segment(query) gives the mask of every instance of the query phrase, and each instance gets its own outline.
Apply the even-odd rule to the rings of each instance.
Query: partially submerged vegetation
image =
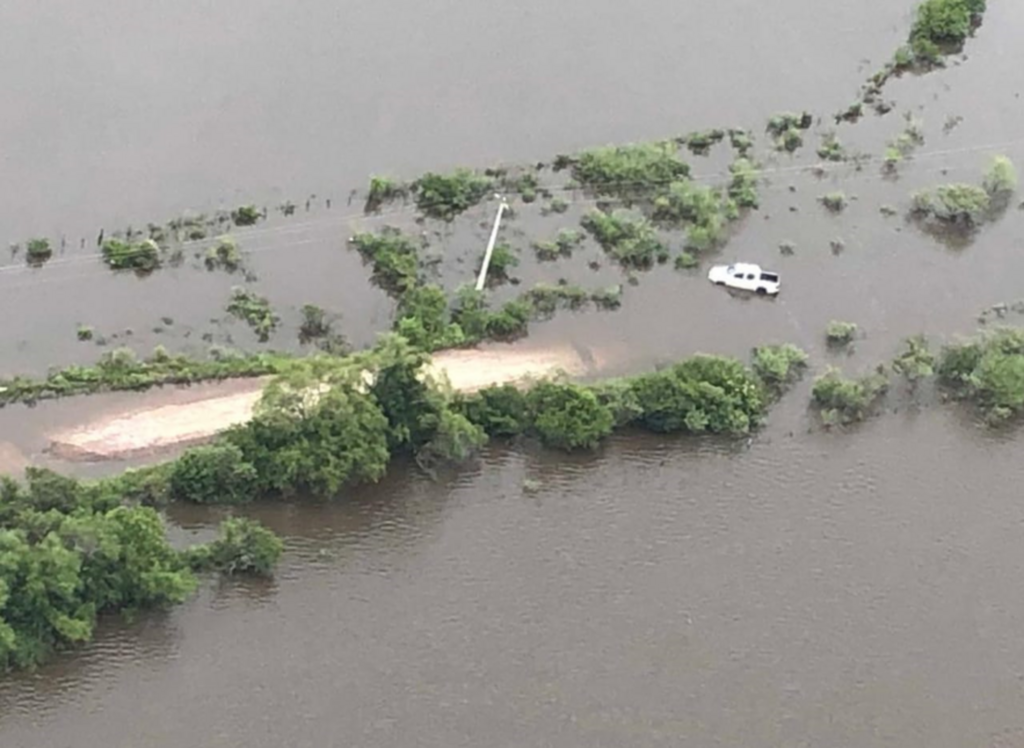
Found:
[[[791,344],[761,346],[754,349],[752,355],[752,369],[757,375],[774,394],[780,394],[799,379],[806,370],[808,357],[804,351]]]
[[[956,342],[943,347],[939,355],[935,369],[941,385],[956,397],[974,403],[990,422],[999,423],[1019,414],[1024,408],[1024,330],[1017,328],[1004,328],[982,334],[974,338]]]
[[[83,483],[44,469],[28,468],[23,485],[3,476],[0,484],[0,671],[35,666],[55,653],[91,640],[99,615],[109,613],[127,614],[182,602],[197,587],[192,568],[218,569],[228,573],[269,574],[283,551],[281,541],[253,520],[229,519],[221,527],[221,536],[212,543],[177,551],[168,543],[162,518],[153,508],[143,506],[160,480],[161,468],[129,472],[119,477]]]
[[[623,267],[629,269],[646,270],[668,259],[669,251],[660,239],[653,225],[639,213],[623,209],[608,213],[595,209],[584,216],[580,223],[611,258]]]
[[[851,424],[866,418],[888,389],[888,381],[883,368],[879,367],[875,372],[857,379],[844,378],[838,370],[831,368],[823,375],[816,379],[812,388],[812,402],[817,409],[823,423],[827,426]]]
[[[33,267],[40,267],[51,259],[53,252],[52,248],[48,239],[44,238],[32,238],[26,244],[26,260],[27,264]]]
[[[225,354],[210,360],[198,360],[185,356],[157,355],[142,361],[130,349],[117,349],[106,352],[95,366],[72,366],[52,371],[43,380],[24,377],[0,378],[0,406],[16,403],[32,404],[39,401],[69,396],[121,390],[144,390],[163,385],[183,385],[234,378],[255,377],[281,372],[291,364],[291,358],[278,354]]]
[[[237,287],[232,289],[231,296],[226,311],[231,315],[243,321],[253,330],[260,342],[268,342],[270,337],[278,326],[280,319],[274,312],[268,299],[257,294],[247,289]]]
[[[243,266],[243,258],[237,241],[232,236],[224,235],[217,239],[215,244],[208,249],[203,259],[205,267],[211,271],[220,269],[232,274]]]
[[[160,265],[160,249],[154,240],[148,239],[135,242],[112,238],[105,241],[102,246],[102,256],[107,265],[114,270],[132,270],[142,274],[149,273],[157,269]]]
[[[585,238],[582,232],[576,229],[560,229],[553,240],[535,242],[533,246],[537,259],[542,262],[547,262],[570,258],[575,250],[581,245]]]
[[[422,176],[410,186],[417,207],[424,216],[445,221],[450,221],[460,214],[482,201],[494,188],[493,180],[467,169],[457,169],[449,174],[427,173]]]
[[[1017,185],[1016,171],[1011,161],[1006,156],[996,156],[984,177],[982,186],[960,183],[943,185],[931,190],[921,190],[912,196],[911,215],[922,221],[934,220],[946,226],[965,230],[969,230],[989,219],[996,212],[1006,207]]]
[[[803,145],[803,131],[809,129],[813,123],[813,116],[807,111],[801,113],[785,112],[774,115],[769,120],[766,127],[767,133],[772,136],[776,149],[793,153]]]
[[[556,163],[556,168],[570,166],[573,178],[585,188],[595,194],[627,198],[643,194],[654,187],[689,177],[690,168],[680,157],[677,145],[670,141],[662,141],[591,149]]]
[[[826,339],[829,346],[833,347],[842,348],[851,344],[857,335],[858,327],[855,323],[837,320],[833,320],[826,326]]]

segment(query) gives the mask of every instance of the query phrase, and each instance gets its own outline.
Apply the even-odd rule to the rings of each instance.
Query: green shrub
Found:
[[[466,169],[458,169],[448,174],[426,173],[412,185],[418,210],[425,216],[442,220],[449,221],[480,202],[493,190],[493,181]]]
[[[232,517],[223,521],[220,526],[219,537],[209,544],[188,549],[187,558],[195,570],[216,569],[228,574],[251,574],[269,577],[283,552],[283,542],[271,531],[255,520],[239,517]]]
[[[488,270],[487,281],[488,285],[498,285],[510,281],[510,270],[519,265],[519,260],[514,251],[511,247],[505,244],[501,244],[494,247]]]
[[[169,491],[172,499],[202,504],[236,504],[249,502],[255,498],[256,480],[256,471],[253,465],[246,461],[241,450],[232,444],[215,444],[215,445],[196,447],[186,451],[172,466],[169,478]]]
[[[364,261],[372,265],[372,281],[391,295],[401,295],[418,283],[420,266],[417,248],[413,241],[396,228],[386,227],[379,233],[361,233],[354,236],[349,240]]]
[[[802,130],[808,129],[813,123],[813,116],[808,112],[798,113],[786,112],[775,115],[769,119],[765,130],[774,137],[775,147],[779,150],[785,150],[792,153],[803,145]]]
[[[752,367],[755,373],[768,388],[776,392],[783,391],[800,378],[807,367],[807,354],[796,346],[790,344],[759,346],[753,350]]]
[[[473,394],[463,396],[456,401],[459,411],[472,423],[480,427],[490,436],[509,437],[521,434],[530,429],[531,421],[526,396],[520,389],[510,384],[485,388]]]
[[[593,449],[613,431],[614,419],[610,410],[600,403],[592,391],[580,385],[549,382],[542,382],[531,388],[526,397],[534,429],[544,444],[569,451],[577,449]]]
[[[375,175],[371,177],[370,183],[364,207],[364,213],[370,213],[379,212],[384,205],[393,201],[404,198],[408,192],[408,187],[404,184],[387,177]]]
[[[842,321],[833,320],[826,326],[826,340],[829,345],[835,347],[844,347],[852,343],[858,331],[858,327],[855,323]]]
[[[605,252],[624,268],[649,269],[657,262],[662,262],[668,259],[668,250],[660,240],[653,226],[643,216],[624,210],[618,210],[610,214],[594,209],[582,218],[581,224],[595,239]]]
[[[911,45],[925,43],[938,47],[945,46],[955,50],[960,48],[970,34],[974,25],[979,22],[985,10],[986,0],[924,0],[918,7],[910,35]]]
[[[927,339],[922,334],[908,338],[904,342],[904,348],[892,364],[893,371],[902,376],[911,384],[915,384],[920,380],[932,376],[934,372],[936,359],[929,347]]]
[[[429,351],[460,345],[466,341],[460,326],[451,323],[446,293],[439,286],[428,284],[410,289],[400,298],[396,322],[394,329],[416,347]]]
[[[1015,168],[1011,160],[1005,156],[995,156],[983,180],[983,187],[986,193],[994,200],[1005,199],[1015,191],[1017,184],[1017,177]]]
[[[708,155],[712,146],[720,142],[725,138],[726,132],[720,129],[709,130],[694,132],[680,139],[693,154],[698,155]]]
[[[695,268],[699,266],[700,262],[697,256],[687,251],[683,251],[676,258],[674,262],[675,269],[680,270],[686,270]]]
[[[822,196],[818,199],[824,207],[831,212],[838,213],[844,210],[848,203],[845,193],[841,192],[833,192]]]
[[[812,400],[819,412],[823,422],[827,426],[851,423],[862,420],[869,415],[872,408],[888,389],[888,381],[881,371],[856,380],[846,379],[835,369],[830,369],[827,373],[815,380],[812,390]]]
[[[728,188],[728,195],[735,201],[736,205],[742,208],[757,208],[759,204],[759,198],[757,190],[757,186],[759,179],[759,172],[753,162],[745,158],[738,158],[730,166],[731,179]]]
[[[103,244],[101,249],[104,260],[109,267],[115,270],[133,270],[140,273],[146,273],[151,272],[159,267],[160,261],[159,247],[150,239],[138,242],[129,242],[116,239],[108,239]]]
[[[621,145],[592,149],[580,153],[572,163],[572,173],[575,180],[595,194],[627,196],[648,191],[655,187],[688,177],[690,170],[688,165],[682,161],[674,142],[661,142]]]
[[[745,157],[747,153],[754,145],[752,136],[747,130],[739,128],[729,129],[730,146],[742,157]]]
[[[594,291],[590,293],[590,300],[598,309],[605,310],[613,310],[621,307],[623,289],[621,284],[617,284],[612,286]]]
[[[759,381],[738,361],[722,357],[698,355],[668,369],[634,378],[631,384],[636,401],[641,413],[636,420],[637,424],[656,432],[686,431],[692,433],[746,433],[760,422],[766,406],[764,391]]]
[[[52,256],[53,252],[49,240],[45,238],[32,238],[26,244],[26,263],[34,267],[39,267],[46,263]]]
[[[267,298],[259,296],[253,292],[236,286],[232,291],[226,310],[229,314],[245,322],[256,334],[260,342],[268,342],[270,335],[277,329],[280,319],[273,311]]]
[[[580,246],[584,239],[584,235],[579,230],[562,228],[558,233],[553,241],[540,241],[533,244],[537,259],[543,262],[554,261],[558,259],[571,257],[574,250]]]
[[[79,326],[76,332],[76,336],[79,341],[89,341],[93,339],[94,335],[94,329],[89,326]]]
[[[569,202],[563,198],[557,196],[552,198],[548,206],[548,211],[557,214],[563,214],[569,210]]]
[[[833,132],[823,136],[821,144],[817,150],[817,154],[822,160],[838,162],[846,160],[847,157],[845,149],[835,133]]]
[[[714,230],[720,230],[727,220],[731,220],[737,217],[737,206],[732,199],[724,195],[717,189],[687,181],[680,181],[671,183],[662,194],[655,198],[653,205],[653,216],[656,221],[672,225],[689,223]]]
[[[544,318],[553,315],[559,307],[571,310],[578,310],[587,304],[591,296],[579,286],[557,285],[539,283],[524,294],[523,298],[530,302],[535,312]]]
[[[235,225],[241,227],[254,225],[263,217],[263,213],[254,205],[244,205],[234,209],[231,213],[231,219]]]
[[[215,245],[209,248],[204,259],[205,268],[210,271],[222,269],[230,273],[236,271],[242,267],[243,259],[237,243],[232,237],[226,235],[218,238]]]
[[[991,199],[988,193],[980,187],[968,184],[951,184],[938,187],[934,191],[926,190],[915,193],[912,198],[912,214],[920,218],[934,218],[944,223],[969,228],[983,221],[991,208]]]
[[[991,422],[1000,422],[1020,412],[1024,407],[1024,330],[1016,328],[1003,328],[980,336],[943,347],[938,358],[936,369],[941,384],[956,396],[973,402]]]

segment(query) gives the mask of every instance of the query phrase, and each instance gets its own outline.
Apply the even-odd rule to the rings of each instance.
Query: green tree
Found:
[[[246,458],[239,446],[229,443],[220,443],[215,445],[196,447],[188,450],[173,464],[169,479],[170,494],[173,499],[205,504],[229,503],[234,504],[249,502],[254,499],[257,486],[257,470]]]
[[[600,403],[592,391],[579,385],[566,383],[542,382],[531,389],[526,397],[534,429],[544,444],[567,450],[596,448],[602,439],[611,434],[614,424],[614,418],[608,407]]]

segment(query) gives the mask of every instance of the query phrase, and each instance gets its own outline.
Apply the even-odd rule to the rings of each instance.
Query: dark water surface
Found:
[[[1024,511],[1019,488],[1024,471],[1018,434],[989,434],[944,405],[915,408],[897,391],[887,413],[848,433],[810,431],[805,383],[774,412],[769,427],[749,444],[619,437],[597,455],[581,458],[494,447],[475,466],[432,481],[404,468],[345,503],[261,505],[252,511],[286,538],[288,552],[272,583],[209,583],[193,601],[169,613],[101,626],[96,642],[37,671],[0,682],[0,747],[419,746],[1014,746],[1024,744]],[[133,346],[202,350],[202,331],[221,344],[255,346],[245,329],[215,322],[234,278],[183,267],[142,280],[108,274],[77,242],[99,229],[251,201],[269,204],[317,193],[309,212],[240,234],[266,292],[292,327],[273,342],[292,347],[298,306],[311,301],[344,313],[344,330],[358,343],[387,326],[391,308],[341,240],[367,223],[345,201],[371,170],[413,176],[423,169],[539,158],[594,143],[641,139],[723,124],[757,127],[775,110],[807,108],[826,116],[851,102],[859,84],[904,38],[911,3],[713,0],[678,3],[276,3],[231,1],[146,7],[126,2],[18,4],[0,23],[1,153],[0,224],[13,242],[38,233],[69,238],[68,255],[41,271],[0,270],[0,363],[5,373],[94,359],[101,349],[73,340],[79,322],[111,335],[131,325]],[[892,356],[903,335],[970,333],[982,308],[1024,297],[1021,213],[1014,208],[960,250],[947,249],[879,206],[905,207],[911,190],[941,181],[977,181],[992,152],[1024,158],[1020,39],[1024,5],[995,0],[962,65],[889,84],[896,112],[839,129],[848,147],[877,155],[910,110],[925,121],[924,155],[891,180],[846,166],[821,179],[792,168],[812,163],[818,127],[802,153],[770,160],[764,202],[722,252],[779,268],[786,288],[776,303],[736,299],[701,280],[663,267],[627,287],[621,312],[560,317],[530,338],[629,351],[630,368],[702,350],[735,354],[775,339],[810,349],[816,371],[833,362],[856,372]],[[48,427],[94,414],[85,401],[0,413],[0,438],[37,450]],[[461,226],[442,232],[437,251],[471,264],[492,208],[481,205]],[[591,285],[623,280],[613,269],[589,274],[592,246],[571,263],[522,268],[524,282],[569,276]],[[850,359],[826,353],[821,330],[833,318],[857,321],[865,335]],[[565,218],[524,218],[507,229],[514,244],[576,222],[580,203]],[[841,216],[826,215],[815,198],[837,188],[856,198]],[[183,531],[205,532],[219,516],[183,510],[171,517]],[[175,317],[174,331],[151,332],[164,314]],[[693,166],[698,175],[721,168],[714,159]],[[798,245],[793,258],[778,255],[783,239]]]

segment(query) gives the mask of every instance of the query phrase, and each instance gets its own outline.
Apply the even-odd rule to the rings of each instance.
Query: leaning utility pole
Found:
[[[501,220],[504,211],[508,206],[505,200],[496,195],[500,200],[494,223],[476,285],[476,291],[482,291],[484,287],[489,266],[497,238]]]

